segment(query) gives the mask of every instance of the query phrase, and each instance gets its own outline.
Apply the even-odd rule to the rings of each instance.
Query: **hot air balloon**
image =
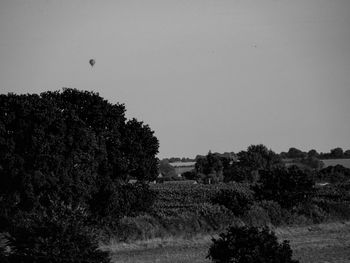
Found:
[[[95,63],[95,60],[94,59],[90,59],[89,62],[89,64],[93,67]]]

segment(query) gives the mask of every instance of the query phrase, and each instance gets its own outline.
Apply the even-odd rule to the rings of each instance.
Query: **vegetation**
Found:
[[[267,228],[260,229],[253,227],[245,227],[233,226],[228,229],[226,233],[221,233],[217,239],[213,238],[211,247],[210,247],[208,256],[213,262],[222,263],[279,263],[297,263],[298,261],[292,259],[292,251],[287,240],[279,244],[276,235]]]
[[[293,208],[301,203],[306,202],[312,197],[313,186],[314,184],[312,176],[308,173],[302,170],[295,166],[292,166],[287,168],[278,168],[270,170],[261,170],[259,174],[260,176],[258,183],[253,186],[257,197],[260,200],[271,200],[275,201],[285,208]]]
[[[317,180],[321,182],[338,183],[344,183],[350,181],[350,169],[345,167],[341,165],[337,165],[335,166],[330,166],[321,170],[320,171],[317,175]]]
[[[175,235],[191,235],[221,231],[231,224],[244,224],[253,228],[239,229],[246,240],[251,239],[257,254],[263,257],[266,247],[258,245],[263,241],[277,249],[276,259],[290,260],[287,244],[275,244],[273,235],[266,229],[261,232],[255,226],[290,224],[302,224],[340,218],[350,218],[350,202],[349,189],[350,169],[339,166],[323,168],[319,158],[330,157],[344,158],[350,154],[340,148],[332,149],[328,155],[311,150],[307,153],[292,147],[287,153],[277,154],[263,145],[252,145],[237,154],[231,153],[218,154],[209,152],[206,156],[196,156],[195,170],[184,173],[184,178],[194,180],[199,184],[164,184],[150,185],[161,171],[165,181],[178,179],[169,161],[191,161],[187,158],[173,158],[160,161],[155,157],[158,151],[158,141],[150,127],[135,119],[127,120],[125,116],[125,106],[121,104],[111,104],[96,93],[65,88],[63,91],[46,92],[39,95],[0,95],[0,233],[9,233],[7,250],[0,246],[0,260],[12,262],[109,262],[109,256],[98,249],[98,238],[114,235],[120,240],[127,241]],[[291,162],[287,165],[283,158],[291,158]],[[234,238],[230,232],[224,238]],[[239,256],[246,259],[251,252],[246,255]],[[329,183],[324,186],[315,183]],[[294,161],[298,166],[291,166]]]
[[[62,206],[61,209],[56,209],[56,211],[51,211],[55,214],[48,215],[35,213],[35,214],[26,215],[26,221],[19,220],[15,228],[11,228],[9,233],[10,235],[9,245],[11,249],[11,253],[9,256],[9,262],[17,262],[40,263],[48,262],[55,263],[81,263],[85,262],[98,263],[106,263],[110,261],[108,252],[103,252],[98,249],[98,243],[85,224],[81,211],[72,211]]]
[[[97,246],[93,236],[89,235],[90,231],[81,228],[93,228],[104,222],[112,222],[126,215],[134,215],[150,208],[154,199],[146,183],[155,179],[158,174],[158,161],[155,156],[158,151],[158,141],[149,127],[134,119],[126,121],[124,104],[111,104],[96,93],[65,88],[62,92],[46,92],[39,95],[0,95],[0,213],[1,231],[10,233],[11,257],[21,262],[60,262],[52,259],[67,254],[70,258],[63,262],[92,262],[107,262],[105,254],[96,251]],[[138,180],[138,184],[132,185],[127,182],[132,178]],[[76,211],[81,211],[79,218],[76,218]]]
[[[212,198],[211,202],[215,204],[221,205],[232,211],[235,215],[240,216],[244,214],[249,208],[253,203],[254,198],[253,197],[253,192],[247,189],[246,191],[238,191],[235,189],[230,188],[232,189],[222,189]]]
[[[350,150],[345,150],[345,152],[342,148],[338,147],[335,148],[330,150],[330,152],[326,153],[319,153],[314,149],[309,150],[311,151],[305,152],[293,147],[288,150],[288,152],[283,152],[280,154],[281,158],[300,159],[302,159],[308,157],[316,157],[319,159],[335,159],[350,158]]]

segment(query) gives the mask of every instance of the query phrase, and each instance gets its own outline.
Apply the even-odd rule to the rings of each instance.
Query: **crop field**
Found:
[[[333,263],[337,263],[350,262],[350,222],[344,222],[340,223],[332,223],[301,227],[287,227],[274,229],[280,240],[289,239],[294,252],[294,258],[300,260],[301,263],[320,263],[324,262]],[[142,262],[149,263],[153,262],[166,263],[201,263],[210,261],[205,259],[211,240],[211,236],[202,236],[190,240],[182,239],[153,240],[130,244],[110,244],[102,246],[103,249],[112,252],[112,258],[114,263],[121,263]]]
[[[323,167],[334,166],[338,164],[343,166],[347,168],[350,168],[350,159],[323,159],[322,162],[326,165]]]

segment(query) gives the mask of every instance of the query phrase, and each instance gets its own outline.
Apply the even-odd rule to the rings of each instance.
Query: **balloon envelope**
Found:
[[[95,60],[94,59],[90,59],[89,62],[91,66],[94,66],[95,62]]]

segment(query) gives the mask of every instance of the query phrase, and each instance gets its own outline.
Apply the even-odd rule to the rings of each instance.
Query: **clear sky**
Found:
[[[314,148],[320,151],[327,151],[338,146],[350,149],[350,0],[138,0],[112,1],[72,0],[0,0],[0,92],[35,93],[68,87],[95,91],[113,103],[125,103],[128,118],[135,117],[150,125],[160,142],[160,157],[182,156],[189,157],[209,152],[241,151],[251,144],[262,143],[278,152],[294,147],[304,150]],[[97,61],[92,69],[88,62],[91,57]]]

